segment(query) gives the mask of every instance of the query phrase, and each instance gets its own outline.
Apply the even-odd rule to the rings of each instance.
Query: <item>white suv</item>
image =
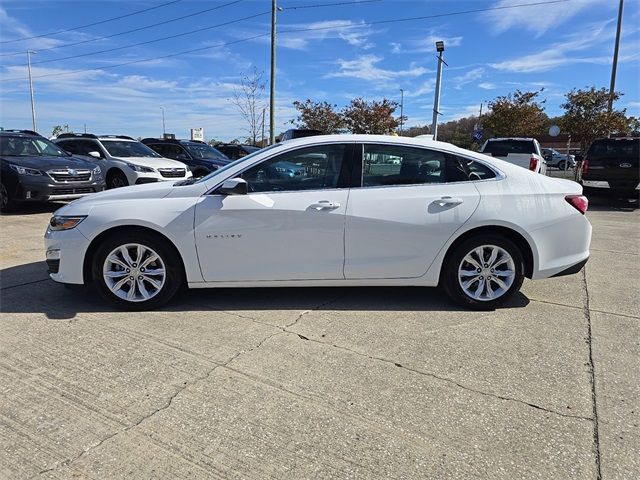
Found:
[[[107,188],[114,188],[138,184],[151,183],[161,181],[186,179],[193,175],[186,165],[178,161],[164,158],[148,147],[130,137],[112,135],[98,136],[91,134],[77,134],[67,133],[59,136],[55,141],[59,146],[73,155],[87,159],[100,164],[105,175]]]

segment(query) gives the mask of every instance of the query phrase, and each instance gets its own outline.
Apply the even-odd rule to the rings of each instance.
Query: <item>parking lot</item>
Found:
[[[640,210],[594,198],[588,214],[594,228],[590,262],[579,275],[525,283],[522,293],[506,308],[493,312],[467,312],[452,305],[438,290],[413,288],[237,289],[186,291],[161,311],[134,314],[114,311],[94,294],[70,291],[48,279],[43,258],[43,233],[54,205],[0,217],[1,258],[0,417],[0,478],[400,478],[639,478],[640,346]]]

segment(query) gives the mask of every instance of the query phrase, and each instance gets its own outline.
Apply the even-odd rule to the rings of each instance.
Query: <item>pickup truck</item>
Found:
[[[541,147],[537,140],[530,138],[494,138],[486,140],[480,152],[522,167],[546,176],[547,168],[547,164],[542,154]]]

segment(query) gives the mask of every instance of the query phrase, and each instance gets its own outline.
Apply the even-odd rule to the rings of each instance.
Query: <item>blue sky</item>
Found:
[[[280,0],[277,81],[277,133],[288,128],[287,122],[295,117],[293,100],[325,100],[342,106],[355,97],[400,100],[400,89],[404,89],[406,125],[430,124],[436,63],[434,42],[442,38],[446,45],[441,104],[442,122],[478,112],[481,103],[517,89],[544,89],[548,115],[559,115],[564,93],[574,87],[609,86],[618,0],[570,0],[559,3],[400,22],[379,22],[410,17],[435,15],[527,3],[545,0],[390,0],[312,8],[290,8],[337,2],[341,0]],[[190,128],[204,127],[206,138],[229,139],[246,137],[245,124],[230,100],[241,76],[255,67],[269,77],[269,36],[248,39],[270,32],[270,0],[227,0],[183,0],[137,15],[59,34],[48,34],[158,6],[170,0],[128,1],[3,0],[0,10],[0,126],[7,128],[32,128],[25,50],[37,50],[32,60],[38,131],[48,135],[55,124],[68,124],[74,131],[102,132],[154,137],[162,133],[161,107],[165,108],[167,131],[186,138]],[[616,89],[626,93],[617,106],[640,116],[640,1],[626,1]],[[154,40],[249,17],[253,18],[162,41]],[[170,20],[217,6],[221,8],[176,21]],[[200,51],[142,62],[138,61],[196,49]],[[100,38],[159,23],[168,23],[107,38]],[[29,40],[11,41],[30,36],[40,36]],[[87,56],[102,49],[113,51]]]

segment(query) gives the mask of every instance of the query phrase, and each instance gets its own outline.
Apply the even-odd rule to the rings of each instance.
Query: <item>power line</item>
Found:
[[[268,14],[271,12],[263,12],[257,14],[229,21],[215,25],[168,36],[142,42],[135,43],[113,48],[65,57],[57,58],[35,62],[33,62],[33,65],[53,62],[72,59],[117,51],[167,40],[189,35],[237,23]]]
[[[28,37],[23,37],[16,39],[0,41],[0,44],[4,44],[44,37],[86,28],[114,21],[136,15],[177,3],[181,2],[183,0],[174,0],[158,5],[126,14],[92,23],[71,28]]]
[[[296,33],[308,31],[326,30],[365,27],[371,25],[403,22],[435,18],[481,12],[542,5],[563,3],[571,0],[547,0],[547,1],[486,8],[416,17],[410,17],[357,24],[340,26],[314,27],[279,31],[279,33]],[[150,58],[136,60],[107,66],[77,70],[66,72],[59,72],[41,75],[33,77],[34,79],[55,76],[61,76],[79,73],[123,66],[179,56],[234,44],[241,43],[270,35],[270,33],[265,33],[230,42],[203,47]],[[22,80],[21,76],[1,80],[5,81]]]
[[[355,5],[359,4],[372,3],[376,3],[384,0],[361,0],[359,1],[349,1],[330,3],[321,4],[307,5],[288,7],[282,7],[283,10],[296,10],[301,9],[316,8],[332,6]]]
[[[42,78],[56,76],[63,76],[92,71],[108,69],[140,63],[169,58],[198,52],[254,40],[262,37],[266,37],[270,35],[270,33],[265,33],[229,42],[222,43],[174,53],[150,58],[136,60],[94,68],[83,69],[65,72],[59,72],[35,76],[32,78]],[[13,77],[15,78],[3,79],[5,81],[22,80],[22,77]]]
[[[245,0],[235,0],[230,2],[186,15],[170,19],[164,21],[141,27],[109,35],[89,39],[71,43],[64,44],[46,48],[39,48],[37,52],[41,53],[47,51],[79,45],[104,40],[131,33],[137,32],[158,26],[163,25],[199,15],[239,3]],[[25,52],[12,52],[8,53],[0,54],[0,57],[21,55]]]

